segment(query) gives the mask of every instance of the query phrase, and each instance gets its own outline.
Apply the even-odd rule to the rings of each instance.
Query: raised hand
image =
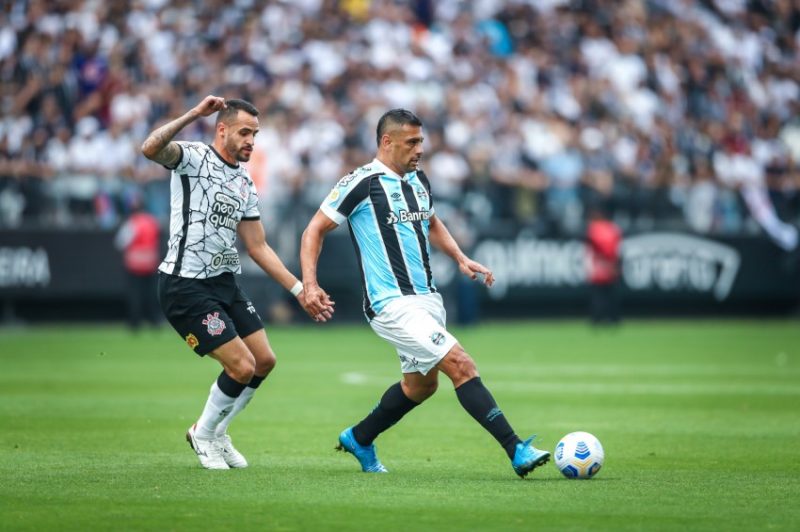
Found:
[[[203,99],[193,110],[200,116],[208,116],[226,107],[225,100],[224,98],[210,95]]]

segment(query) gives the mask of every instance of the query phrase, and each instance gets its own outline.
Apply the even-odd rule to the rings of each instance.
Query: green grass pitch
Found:
[[[598,331],[579,321],[492,323],[454,332],[477,361],[483,379],[522,438],[537,432],[540,446],[551,450],[565,433],[581,429],[595,434],[605,446],[606,464],[594,480],[565,480],[550,462],[523,481],[516,477],[500,447],[459,406],[448,380],[443,376],[438,394],[377,440],[379,455],[391,472],[386,475],[363,475],[352,457],[333,451],[339,431],[362,418],[400,374],[394,352],[365,325],[270,327],[269,336],[279,358],[277,369],[229,431],[251,465],[247,470],[203,471],[183,438],[186,429],[198,415],[219,365],[195,357],[170,328],[133,335],[120,327],[51,327],[0,330],[0,530],[733,530],[799,530],[800,524],[800,325],[797,321],[699,321],[629,321],[616,331]]]

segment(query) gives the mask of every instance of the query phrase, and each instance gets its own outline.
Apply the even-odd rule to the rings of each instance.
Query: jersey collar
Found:
[[[216,155],[218,159],[226,165],[231,168],[237,169],[239,168],[239,164],[234,165],[225,160],[217,151],[214,147],[213,145],[209,144],[208,145],[212,152]]]
[[[405,180],[409,179],[407,177],[409,174],[402,176],[399,175],[379,160],[376,158],[372,160],[372,164],[377,166],[380,170],[388,176],[393,177],[400,180]]]

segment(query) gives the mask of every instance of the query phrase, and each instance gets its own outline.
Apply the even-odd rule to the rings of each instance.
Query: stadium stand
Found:
[[[152,0],[126,2],[11,0],[0,13],[0,69],[3,113],[0,123],[0,224],[4,227],[117,227],[136,197],[144,195],[148,209],[164,220],[168,209],[167,172],[147,163],[137,150],[146,131],[208,94],[248,98],[263,111],[259,146],[251,164],[268,220],[293,215],[307,218],[338,177],[368,159],[374,145],[372,126],[385,108],[408,107],[424,118],[428,137],[426,171],[435,178],[440,212],[469,217],[479,229],[503,222],[535,228],[550,234],[579,234],[590,205],[608,207],[623,230],[677,228],[704,234],[733,235],[766,232],[785,250],[795,247],[800,216],[799,34],[800,10],[790,0],[624,0],[341,1],[305,0],[295,2]],[[184,135],[209,138],[210,123],[200,121]]]

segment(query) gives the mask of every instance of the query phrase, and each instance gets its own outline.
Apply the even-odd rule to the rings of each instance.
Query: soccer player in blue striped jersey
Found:
[[[422,123],[411,111],[396,108],[382,115],[377,127],[377,154],[374,160],[340,179],[309,223],[303,234],[300,253],[306,302],[313,316],[317,309],[321,314],[332,303],[317,282],[317,262],[327,233],[347,220],[360,267],[364,293],[363,310],[373,330],[397,349],[403,380],[389,387],[376,407],[359,423],[342,431],[339,437],[339,448],[354,455],[365,472],[387,472],[375,453],[374,439],[437,391],[439,371],[452,381],[459,402],[504,448],[516,473],[522,477],[549,460],[549,453],[532,447],[532,439],[521,441],[481,380],[474,362],[455,337],[447,331],[444,307],[430,270],[431,243],[452,258],[463,274],[491,286],[495,278],[489,269],[465,255],[435,212],[430,182],[419,166],[423,151]]]

